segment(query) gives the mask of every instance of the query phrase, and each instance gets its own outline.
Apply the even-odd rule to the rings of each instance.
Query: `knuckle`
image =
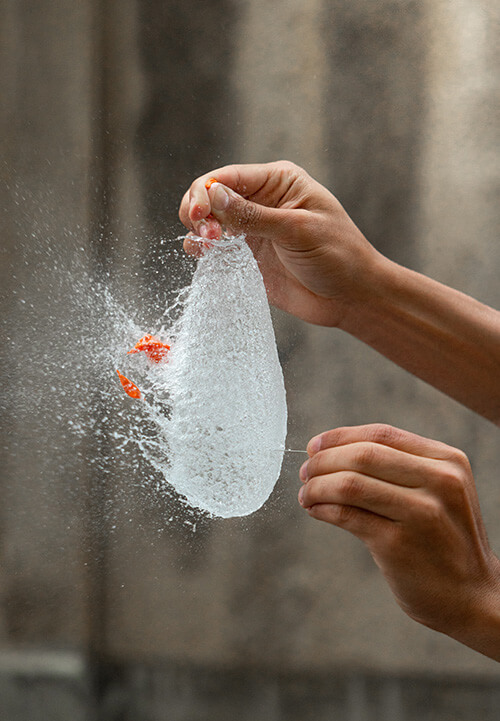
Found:
[[[462,450],[458,449],[453,449],[452,461],[458,468],[462,472],[469,473],[471,469],[469,460],[466,454]]]
[[[296,243],[307,237],[316,236],[318,232],[317,221],[316,217],[309,210],[297,208],[292,211],[284,210],[281,218],[283,237],[287,239],[292,246]]]
[[[357,509],[352,506],[340,504],[336,504],[331,507],[332,520],[336,525],[341,526],[348,526],[352,522],[356,515]]]
[[[373,440],[384,445],[388,445],[390,446],[396,443],[402,436],[402,431],[390,425],[382,423],[372,424],[372,436]]]
[[[436,479],[436,483],[441,493],[451,500],[453,498],[461,498],[469,485],[469,475],[466,469],[461,465],[448,461],[441,464],[437,473]]]
[[[288,160],[280,160],[275,162],[275,167],[279,170],[286,173],[299,173],[303,172],[302,168],[293,162]]]
[[[340,497],[347,503],[353,503],[360,498],[363,488],[363,484],[359,476],[355,473],[348,472],[348,473],[343,473],[339,482],[339,487],[338,489]]]
[[[441,524],[443,517],[443,506],[439,498],[429,495],[422,495],[417,505],[415,505],[413,514],[415,518],[420,524],[426,527],[434,528],[437,524]]]
[[[459,474],[453,464],[445,463],[440,466],[439,471],[437,475],[439,485],[443,490],[447,490],[455,488],[460,482]]]
[[[259,205],[251,202],[246,201],[238,205],[236,213],[236,219],[240,227],[243,228],[251,227],[259,222],[261,215],[261,211]]]
[[[443,443],[443,447],[446,449],[446,453],[442,456],[444,460],[454,465],[458,468],[468,471],[470,471],[470,462],[465,452],[460,449],[450,446],[445,446]]]
[[[332,429],[322,433],[321,436],[321,440],[322,450],[325,450],[331,447],[332,448],[336,447],[342,444],[345,435],[348,430],[347,428],[340,427],[338,428]]]
[[[367,468],[371,467],[376,460],[377,456],[376,446],[372,443],[360,443],[358,448],[355,453],[355,462],[357,467],[361,469]]]
[[[313,223],[314,219],[311,219],[311,215],[309,211],[302,209],[294,209],[293,215],[288,212],[283,212],[283,218],[284,228],[286,235],[291,237],[294,241],[307,233],[313,231]]]
[[[436,494],[438,494],[442,504],[450,512],[458,511],[459,512],[470,505],[470,486],[468,477],[464,474],[456,473],[451,469],[442,471],[436,485]]]

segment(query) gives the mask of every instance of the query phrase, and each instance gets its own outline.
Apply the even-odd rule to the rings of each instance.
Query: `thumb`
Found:
[[[282,229],[284,219],[282,215],[285,211],[264,206],[244,198],[231,189],[219,183],[213,183],[209,190],[212,215],[223,225],[231,229],[270,238],[275,237],[278,231]]]

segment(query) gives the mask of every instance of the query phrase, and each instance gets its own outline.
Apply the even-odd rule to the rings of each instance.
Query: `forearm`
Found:
[[[399,365],[500,426],[500,313],[459,292],[415,272],[397,265],[378,255],[369,282],[348,309],[343,318],[340,327],[372,347]]]

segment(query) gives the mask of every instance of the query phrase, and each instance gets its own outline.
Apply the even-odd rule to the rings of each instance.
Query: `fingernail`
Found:
[[[209,231],[208,224],[203,219],[199,224],[198,229],[198,233],[201,237],[206,238],[210,237],[209,236]]]
[[[307,447],[310,452],[314,453],[318,452],[321,448],[322,437],[323,436],[320,435],[313,437],[309,442]]]
[[[300,479],[304,482],[306,481],[308,477],[307,473],[308,461],[306,461],[301,467],[299,471],[299,475]]]
[[[304,486],[300,488],[298,495],[298,499],[300,504],[303,505],[303,504]]]
[[[225,211],[229,203],[229,196],[227,192],[223,186],[218,183],[213,195],[211,198],[211,205],[214,210],[219,211]]]

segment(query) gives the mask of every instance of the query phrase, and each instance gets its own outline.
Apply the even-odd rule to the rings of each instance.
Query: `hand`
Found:
[[[261,269],[270,302],[276,306],[312,323],[331,326],[338,326],[350,303],[364,294],[371,268],[380,256],[364,237],[332,194],[296,165],[283,161],[257,165],[233,165],[213,170],[194,181],[181,203],[179,215],[185,226],[201,237],[216,239],[221,236],[221,225],[233,233],[244,232]],[[202,253],[201,244],[187,237],[184,250],[194,255]],[[219,181],[207,190],[204,183],[213,176]]]
[[[384,425],[367,425],[329,431],[313,438],[308,445],[309,460],[302,466],[300,474],[304,483],[298,498],[312,517],[346,529],[364,541],[403,610],[416,621],[446,634],[500,661],[500,563],[490,549],[482,520],[473,477],[467,458],[461,451],[438,442]]]

